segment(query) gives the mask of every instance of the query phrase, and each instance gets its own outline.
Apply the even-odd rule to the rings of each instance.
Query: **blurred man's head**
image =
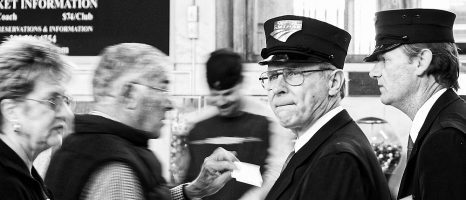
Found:
[[[241,107],[241,84],[243,79],[242,72],[243,67],[242,64],[242,59],[240,55],[227,49],[221,49],[216,51],[212,52],[206,64],[206,70],[207,80],[210,90],[211,99],[212,104],[218,108],[220,115],[225,117],[238,115]]]
[[[268,71],[263,73],[260,78],[262,85],[268,92],[270,106],[284,127],[289,128],[297,132],[305,131],[319,118],[332,109],[339,105],[340,100],[344,97],[345,81],[342,69],[351,37],[347,32],[332,25],[310,18],[288,15],[267,20],[264,25],[267,47],[262,50],[261,55],[265,59],[258,64],[268,65]]]
[[[454,43],[453,33],[452,29],[455,17],[453,13],[447,11],[431,9],[404,9],[398,10],[383,11],[376,13],[376,47],[373,53],[369,56],[365,58],[365,61],[372,62],[376,62],[375,67],[370,71],[370,76],[377,80],[381,93],[381,99],[382,103],[400,108],[407,104],[420,94],[423,95],[431,95],[423,88],[434,87],[458,89],[459,63],[457,49]]]
[[[133,127],[150,133],[150,137],[154,138],[158,137],[160,129],[163,125],[162,120],[164,120],[165,112],[172,107],[167,90],[169,82],[166,69],[169,64],[168,57],[159,50],[149,45],[134,43],[124,43],[108,47],[101,53],[102,58],[96,70],[93,81],[94,95],[96,102],[96,108],[100,108],[112,113],[121,122]]]

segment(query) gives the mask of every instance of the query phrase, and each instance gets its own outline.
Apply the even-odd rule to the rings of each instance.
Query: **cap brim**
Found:
[[[402,45],[401,43],[397,43],[395,44],[386,44],[378,45],[374,51],[373,52],[373,53],[363,59],[365,63],[366,62],[373,62],[378,60],[378,55],[382,54],[383,53],[390,51]]]
[[[283,64],[286,63],[318,63],[325,62],[324,59],[316,55],[309,54],[298,51],[288,50],[276,50],[268,53],[269,55],[267,58],[257,63],[260,65]],[[294,54],[303,56],[307,56],[305,60],[290,59],[288,56],[284,57],[279,55],[288,55],[290,54]]]

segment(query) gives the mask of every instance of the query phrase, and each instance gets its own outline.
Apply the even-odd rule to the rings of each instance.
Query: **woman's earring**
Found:
[[[21,128],[21,125],[18,123],[14,123],[13,125],[13,129],[15,133],[19,133]]]

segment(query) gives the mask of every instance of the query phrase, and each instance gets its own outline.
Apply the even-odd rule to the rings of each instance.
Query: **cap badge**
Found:
[[[274,31],[270,33],[271,36],[278,40],[282,42],[286,42],[287,39],[293,34],[298,31],[302,30],[302,20],[283,20],[279,21],[274,22]]]

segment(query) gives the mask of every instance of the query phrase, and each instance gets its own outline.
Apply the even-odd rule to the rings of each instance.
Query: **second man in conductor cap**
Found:
[[[456,15],[447,11],[431,9],[404,9],[376,12],[376,47],[373,53],[364,60],[376,63],[369,75],[376,79],[380,90],[382,103],[393,106],[404,113],[413,120],[408,139],[408,159],[399,190],[397,199],[466,199],[466,104],[455,92],[458,88],[459,66],[458,54],[453,35],[453,26]]]

